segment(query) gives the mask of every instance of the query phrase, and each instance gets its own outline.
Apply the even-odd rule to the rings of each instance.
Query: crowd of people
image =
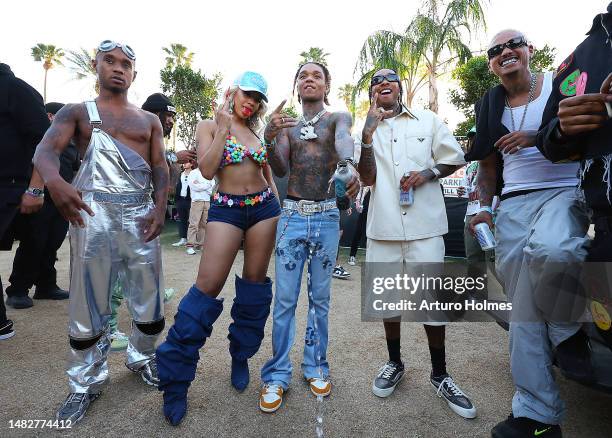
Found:
[[[404,104],[401,75],[386,67],[372,74],[369,90],[370,107],[363,129],[353,135],[351,114],[326,110],[332,77],[327,66],[313,61],[298,66],[293,83],[302,114],[298,118],[283,113],[284,100],[267,117],[268,84],[261,74],[247,70],[234,81],[212,119],[199,122],[196,133],[197,150],[183,150],[168,158],[163,140],[173,128],[176,109],[164,94],[152,94],[141,108],[129,103],[126,95],[135,76],[136,54],[130,46],[107,39],[99,45],[94,62],[100,89],[97,99],[78,104],[48,103],[30,86],[14,76],[7,64],[0,64],[0,124],[5,160],[0,167],[0,239],[5,250],[19,239],[5,304],[16,309],[33,306],[28,290],[35,285],[34,299],[69,300],[68,395],[57,411],[58,421],[80,422],[108,379],[108,351],[126,349],[126,367],[161,392],[164,417],[175,426],[187,415],[187,392],[195,377],[200,353],[224,307],[221,294],[241,246],[245,254],[241,275],[236,275],[228,338],[231,359],[230,382],[238,392],[250,385],[249,361],[264,342],[264,328],[272,309],[272,355],[262,368],[258,407],[269,414],[280,409],[294,370],[289,356],[295,340],[295,314],[305,266],[308,308],[301,373],[314,397],[326,397],[332,392],[331,369],[327,354],[332,277],[348,278],[338,260],[341,196],[357,201],[358,222],[348,262],[353,266],[363,233],[367,238],[365,262],[394,264],[443,263],[448,220],[439,181],[467,164],[465,192],[469,198],[465,221],[466,254],[471,265],[489,257],[474,241],[475,228],[484,223],[496,233],[495,270],[513,308],[510,324],[510,361],[515,390],[510,416],[492,429],[492,437],[560,437],[565,408],[552,372],[553,362],[569,377],[588,384],[593,378],[588,339],[579,321],[559,321],[541,308],[542,278],[559,265],[576,270],[583,261],[612,262],[611,160],[612,156],[612,2],[607,12],[596,16],[586,38],[555,72],[531,73],[529,63],[534,49],[522,31],[504,29],[493,36],[487,50],[490,69],[501,81],[476,104],[476,126],[470,133],[470,151],[465,153],[442,119],[431,111],[409,108]],[[182,298],[166,338],[157,345],[165,326],[163,270],[159,236],[166,217],[170,183],[168,162],[183,166],[174,192],[179,221],[179,239],[174,245],[193,255],[203,250],[195,282]],[[431,320],[423,324],[431,358],[430,384],[456,415],[470,419],[477,416],[477,408],[450,375],[446,361],[446,321]],[[388,357],[373,378],[372,393],[389,398],[405,375],[407,357],[401,355],[401,314],[388,314],[383,321]],[[54,264],[70,223],[70,291],[59,289]],[[124,298],[132,319],[130,335],[119,336],[115,312]],[[0,305],[0,341],[16,334],[2,301]],[[349,168],[341,195],[332,182],[339,168]],[[281,200],[274,178],[288,175],[287,196]],[[274,252],[275,282],[267,273]],[[593,241],[587,235],[590,224],[596,228]]]

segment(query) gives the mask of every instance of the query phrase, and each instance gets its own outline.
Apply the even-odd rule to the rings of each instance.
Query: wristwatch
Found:
[[[171,151],[168,151],[167,154],[167,159],[172,163],[176,163],[178,160],[178,158],[175,152]]]
[[[435,175],[434,179],[438,179],[441,175],[441,172],[435,167],[433,167],[428,170],[431,170],[434,174]]]
[[[33,197],[38,198],[43,198],[44,196],[44,189],[42,189],[34,187],[30,187],[24,192],[27,194]]]

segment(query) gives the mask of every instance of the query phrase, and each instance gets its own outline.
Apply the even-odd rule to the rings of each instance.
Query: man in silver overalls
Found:
[[[157,386],[158,380],[154,354],[157,337],[164,328],[163,299],[163,281],[161,271],[161,252],[158,238],[164,223],[168,185],[168,170],[165,158],[162,127],[157,117],[127,102],[127,92],[136,75],[134,51],[128,46],[108,40],[100,43],[95,61],[101,92],[96,101],[67,105],[60,111],[38,147],[34,160],[57,208],[70,223],[71,260],[69,326],[70,351],[67,368],[70,393],[57,414],[57,419],[75,423],[83,417],[90,403],[98,397],[102,386],[108,378],[107,356],[109,351],[108,324],[111,313],[110,302],[111,290],[120,273],[133,322],[127,350],[126,367],[141,376],[147,384]],[[72,137],[84,159],[72,186],[60,178],[58,155]]]

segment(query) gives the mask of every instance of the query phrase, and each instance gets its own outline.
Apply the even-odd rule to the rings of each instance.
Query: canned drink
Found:
[[[400,189],[400,202],[399,202],[401,206],[409,206],[413,204],[414,202],[414,189],[415,188],[411,187],[408,191],[404,191]]]
[[[475,231],[475,235],[480,245],[482,250],[489,250],[495,248],[497,245],[495,238],[489,227],[487,223],[479,223],[474,227]]]

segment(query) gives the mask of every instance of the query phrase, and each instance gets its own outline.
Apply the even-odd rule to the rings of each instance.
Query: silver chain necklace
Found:
[[[307,121],[303,115],[299,118],[300,122],[304,124],[300,131],[300,139],[305,140],[310,140],[318,138],[318,136],[314,130],[314,126],[321,118],[327,111],[324,109],[318,113],[311,119]]]
[[[518,131],[521,131],[523,127],[528,109],[529,105],[532,101],[534,96],[536,86],[537,78],[536,74],[531,74],[531,79],[528,99],[527,103],[523,112],[522,118],[519,126]],[[507,95],[506,97],[506,106],[510,109],[511,123],[513,132],[518,130],[516,128],[513,112],[513,108],[510,105],[509,100]]]
[[[603,19],[604,13],[600,14],[600,19],[601,25],[605,32],[607,36],[605,44],[610,44],[611,49],[612,47],[612,38],[609,32],[604,23]]]

